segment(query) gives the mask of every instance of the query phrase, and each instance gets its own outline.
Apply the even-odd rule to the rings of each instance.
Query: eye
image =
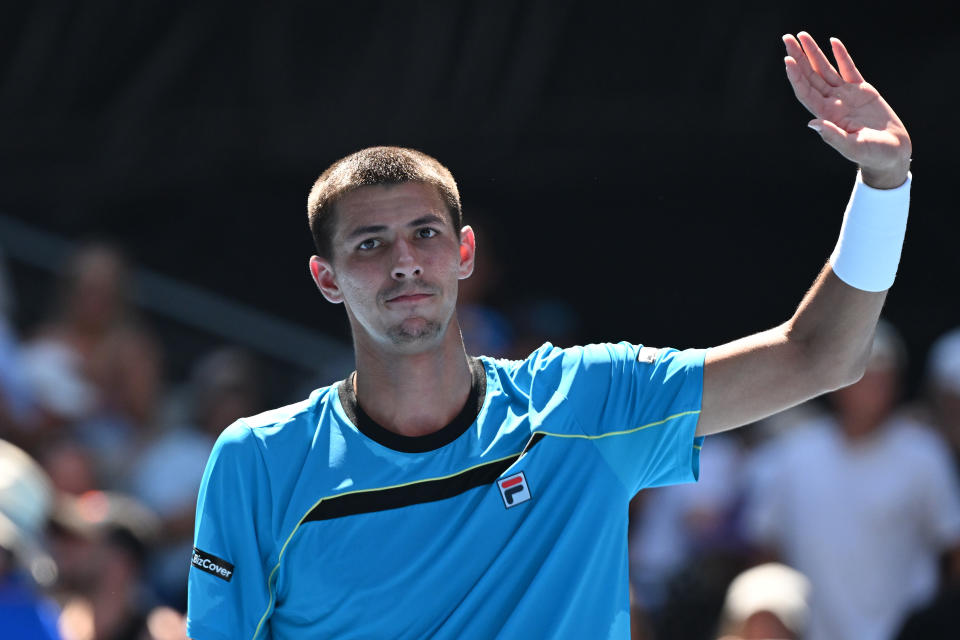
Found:
[[[439,232],[432,228],[427,227],[418,230],[416,234],[418,238],[431,238],[436,236]]]
[[[357,249],[363,251],[367,251],[378,247],[382,244],[380,240],[372,238],[363,241],[358,244]]]

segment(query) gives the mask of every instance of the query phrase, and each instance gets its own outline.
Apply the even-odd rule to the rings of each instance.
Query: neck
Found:
[[[355,341],[357,372],[355,380],[357,402],[370,418],[386,429],[404,436],[421,436],[436,432],[451,422],[464,406],[471,388],[471,373],[458,324],[454,320],[449,326],[443,339],[435,348],[413,354],[389,353]]]
[[[873,416],[857,414],[849,414],[847,415],[841,415],[839,419],[845,438],[850,442],[856,442],[868,439],[875,434],[886,419],[887,415],[877,416]]]

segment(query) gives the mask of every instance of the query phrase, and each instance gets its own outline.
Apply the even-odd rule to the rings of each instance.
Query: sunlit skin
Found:
[[[311,257],[310,268],[314,281],[328,302],[344,304],[353,334],[357,366],[357,399],[363,409],[382,426],[403,435],[422,435],[444,427],[462,408],[470,389],[470,372],[455,312],[459,280],[469,277],[474,265],[475,241],[472,229],[468,226],[457,232],[436,188],[418,182],[397,185],[362,187],[346,195],[337,203],[331,257]]]
[[[793,640],[797,637],[774,613],[763,610],[752,614],[739,624],[737,630],[730,634],[721,636],[718,640]]]
[[[705,435],[747,424],[825,392],[851,384],[862,376],[873,334],[887,292],[866,292],[845,284],[828,267],[823,270],[791,318],[781,326],[710,349],[706,356],[702,408],[697,429],[698,435]],[[860,167],[865,184],[877,189],[893,189],[906,182],[913,145],[902,122],[873,86],[866,82],[843,43],[834,37],[829,41],[836,67],[807,32],[802,33],[782,36],[786,52],[784,62],[787,78],[799,102],[815,117],[807,123],[837,152]],[[810,189],[820,186],[811,182]]]
[[[790,640],[796,638],[796,635],[788,629],[786,625],[773,613],[766,611],[760,611],[751,615],[744,622],[740,637],[744,640],[773,640],[777,639]]]

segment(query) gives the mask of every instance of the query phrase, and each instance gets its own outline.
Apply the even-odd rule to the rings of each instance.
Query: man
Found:
[[[310,260],[311,274],[326,300],[344,304],[354,336],[356,372],[339,384],[317,390],[303,402],[237,422],[224,432],[210,456],[199,498],[189,592],[188,633],[194,638],[553,638],[629,637],[626,536],[628,499],[642,488],[696,479],[702,436],[744,424],[857,379],[899,257],[905,223],[910,141],[902,122],[859,73],[840,41],[832,41],[837,71],[809,35],[785,36],[787,74],[798,98],[817,118],[810,123],[830,145],[860,166],[862,178],[846,216],[837,250],[792,319],[779,327],[708,351],[656,349],[624,344],[559,349],[547,343],[522,362],[467,357],[455,317],[457,282],[472,272],[476,241],[470,227],[460,228],[460,200],[451,174],[431,157],[395,147],[363,150],[334,164],[316,182],[307,203],[318,254]]]
[[[748,536],[760,547],[773,552],[809,578],[812,586],[808,640],[843,638],[882,640],[892,638],[910,611],[929,602],[937,590],[940,556],[947,552],[954,577],[960,564],[960,491],[947,447],[934,430],[897,409],[906,350],[892,326],[882,322],[877,332],[863,379],[830,395],[835,414],[806,421],[759,448],[755,454],[751,490],[744,517]]]

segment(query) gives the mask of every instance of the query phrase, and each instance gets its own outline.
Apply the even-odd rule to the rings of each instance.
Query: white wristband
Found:
[[[893,284],[900,258],[907,220],[912,176],[909,172],[905,184],[893,189],[875,189],[865,184],[858,171],[856,183],[845,213],[838,242],[829,262],[835,274],[850,286],[863,290],[876,292],[888,289]]]

